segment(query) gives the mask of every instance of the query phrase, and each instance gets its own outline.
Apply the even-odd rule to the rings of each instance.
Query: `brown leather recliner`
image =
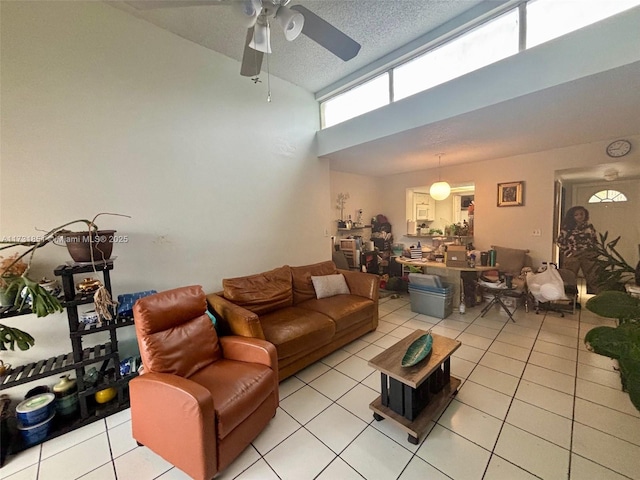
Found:
[[[135,326],[144,372],[130,382],[132,433],[137,442],[147,447],[195,479],[209,480],[226,467],[253,441],[275,415],[278,404],[278,377],[276,349],[270,342],[258,339],[232,336],[218,338],[212,323],[206,312],[207,305],[204,292],[200,286],[190,286],[167,291],[140,299],[134,306]]]

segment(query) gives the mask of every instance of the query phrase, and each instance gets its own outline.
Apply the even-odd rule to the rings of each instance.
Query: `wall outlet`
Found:
[[[329,231],[326,227],[324,230],[324,237],[329,237]]]
[[[532,236],[539,236],[537,237],[541,236],[541,229],[534,229],[532,232]]]

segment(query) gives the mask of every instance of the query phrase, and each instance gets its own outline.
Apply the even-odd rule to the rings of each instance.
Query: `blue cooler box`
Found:
[[[447,317],[453,312],[453,297],[454,285],[449,283],[443,282],[443,288],[409,283],[409,290],[411,306],[412,311],[418,313],[442,319]]]

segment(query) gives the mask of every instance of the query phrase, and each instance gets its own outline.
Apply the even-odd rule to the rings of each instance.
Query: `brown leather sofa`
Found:
[[[223,291],[207,295],[210,310],[219,320],[221,333],[264,339],[275,345],[277,351],[279,379],[284,379],[332,352],[365,334],[376,329],[378,324],[378,277],[372,274],[337,269],[333,261],[325,261],[317,264],[293,267],[286,265],[260,274],[223,280]],[[350,293],[318,299],[311,276],[321,277],[339,273],[343,274]]]
[[[205,294],[200,286],[190,286],[163,292],[138,300],[134,307],[135,326],[144,372],[129,383],[130,388],[132,435],[138,443],[147,447],[194,479],[209,480],[226,467],[257,437],[275,414],[279,402],[276,352],[273,345],[263,340],[230,336],[219,339],[208,315]]]

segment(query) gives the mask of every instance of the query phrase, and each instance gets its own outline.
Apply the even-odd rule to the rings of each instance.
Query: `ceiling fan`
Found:
[[[287,6],[290,0],[184,0],[180,1],[160,0],[133,0],[125,2],[138,9],[170,8],[177,7],[221,5],[230,5],[238,11],[247,28],[247,32],[241,68],[241,76],[253,77],[260,73],[264,53],[271,53],[270,38],[271,26],[275,24],[279,25],[288,41],[294,41],[301,33],[346,62],[355,57],[362,46],[344,33],[302,5]]]

